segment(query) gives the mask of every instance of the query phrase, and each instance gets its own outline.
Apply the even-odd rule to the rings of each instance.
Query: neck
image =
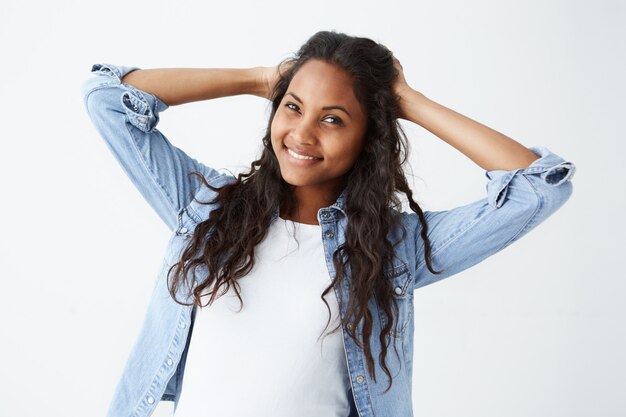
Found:
[[[319,225],[317,216],[319,209],[327,207],[334,203],[341,193],[341,189],[330,191],[326,190],[322,191],[306,186],[292,187],[292,191],[297,203],[294,211],[288,212],[281,208],[280,213],[280,217],[286,220],[291,220],[299,223]]]

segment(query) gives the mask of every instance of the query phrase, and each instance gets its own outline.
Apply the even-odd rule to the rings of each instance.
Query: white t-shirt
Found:
[[[326,336],[339,323],[338,308],[334,289],[325,296],[332,314],[328,328],[324,330],[330,314],[320,296],[331,281],[324,257],[321,226],[298,223],[278,217],[272,224],[265,239],[255,249],[255,265],[249,274],[239,280],[243,302],[242,310],[233,288],[205,308],[198,308],[188,353],[176,417],[263,417],[345,417],[349,415],[348,389],[349,383],[341,329]],[[209,302],[206,289],[203,293],[203,305]],[[293,236],[294,228],[299,246]]]

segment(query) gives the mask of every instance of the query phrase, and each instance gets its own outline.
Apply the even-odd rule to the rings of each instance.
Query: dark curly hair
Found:
[[[328,308],[330,321],[330,310],[324,296],[335,287],[339,289],[349,263],[349,299],[345,315],[333,332],[343,327],[365,353],[369,374],[376,380],[369,340],[372,332],[372,314],[367,305],[373,295],[379,307],[390,320],[386,320],[379,336],[382,348],[379,360],[390,381],[387,390],[391,387],[392,378],[385,361],[388,346],[386,340],[397,322],[398,309],[390,279],[385,273],[394,255],[394,246],[386,239],[390,229],[400,226],[406,231],[392,209],[401,210],[401,203],[395,192],[405,193],[410,207],[419,217],[427,267],[433,273],[431,254],[424,214],[413,198],[402,168],[406,161],[408,152],[406,135],[397,121],[399,109],[392,87],[398,73],[394,66],[392,51],[368,38],[350,36],[332,31],[320,31],[308,39],[293,58],[285,59],[280,65],[291,63],[288,70],[281,75],[271,94],[272,109],[265,135],[260,159],[253,161],[249,172],[237,174],[236,181],[219,187],[211,186],[199,172],[189,173],[198,176],[204,185],[217,192],[215,199],[201,204],[219,203],[206,220],[199,223],[181,257],[168,271],[168,290],[178,304],[201,306],[201,294],[207,287],[211,287],[209,304],[229,290],[231,283],[242,306],[243,302],[236,280],[250,272],[254,265],[254,248],[265,238],[275,210],[289,214],[297,211],[297,202],[288,183],[282,178],[278,161],[271,143],[271,122],[294,75],[306,61],[316,59],[338,66],[350,74],[354,82],[355,96],[367,113],[367,126],[363,150],[354,165],[346,174],[345,197],[348,224],[345,243],[338,247],[332,257],[336,275],[320,297]],[[193,289],[193,304],[175,299],[178,287],[184,284],[189,271],[202,264],[208,267],[209,275]],[[363,340],[359,340],[347,323],[362,322]],[[218,296],[217,291],[222,285],[226,287]],[[340,311],[342,302],[338,299]]]

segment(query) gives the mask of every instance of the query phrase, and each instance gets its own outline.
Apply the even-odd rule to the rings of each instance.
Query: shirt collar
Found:
[[[321,215],[322,218],[327,218],[334,214],[332,213],[338,211],[342,213],[346,217],[345,205],[346,207],[346,196],[347,192],[345,187],[334,203],[327,207],[320,208],[318,212],[318,217]],[[271,220],[273,221],[277,219],[279,215],[279,210],[278,208],[273,211]]]

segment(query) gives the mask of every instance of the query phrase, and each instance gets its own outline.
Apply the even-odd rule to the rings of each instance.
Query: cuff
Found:
[[[120,82],[123,77],[128,73],[132,71],[141,68],[134,66],[118,66],[110,64],[102,63],[97,63],[92,65],[91,72],[114,77]]]
[[[110,64],[99,63],[92,66],[91,71],[100,75],[112,77],[121,85],[124,91],[120,98],[121,102],[130,122],[140,130],[145,132],[149,132],[159,123],[159,112],[166,110],[169,106],[153,94],[141,90],[121,81],[126,74],[132,71],[141,68],[134,66],[118,66]]]
[[[540,157],[532,162],[529,167],[509,171],[503,170],[493,170],[485,172],[486,177],[490,180],[487,184],[487,198],[490,205],[495,208],[499,208],[504,203],[508,189],[508,185],[516,175],[537,175],[542,179],[544,183],[550,186],[557,186],[572,178],[576,170],[576,166],[571,162],[564,159],[543,146],[537,146],[528,148]]]

